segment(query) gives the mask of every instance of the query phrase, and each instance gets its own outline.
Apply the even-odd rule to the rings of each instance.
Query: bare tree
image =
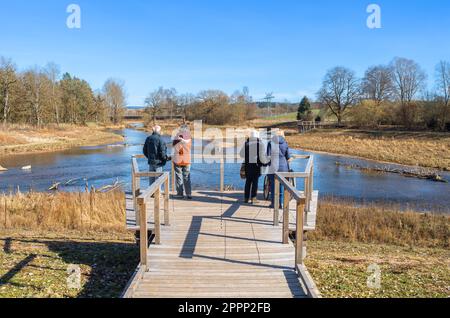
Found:
[[[10,113],[11,109],[10,96],[13,85],[17,82],[16,71],[16,67],[10,59],[6,59],[2,57],[0,59],[0,96],[2,101],[3,111],[3,125],[5,126],[7,123],[8,117]]]
[[[441,104],[439,113],[440,121],[440,127],[442,130],[445,128],[448,118],[450,114],[450,62],[445,61],[441,61],[436,67],[436,82],[437,92],[438,98]]]
[[[328,71],[324,79],[321,90],[317,93],[319,101],[326,105],[336,117],[339,125],[342,123],[342,119],[345,111],[348,107],[356,104],[361,98],[359,81],[353,71],[343,67],[337,67]]]
[[[110,79],[105,82],[103,90],[106,104],[107,104],[110,111],[110,116],[113,123],[116,124],[120,123],[123,117],[126,104],[124,84],[122,81]]]
[[[193,105],[195,101],[195,96],[192,94],[187,93],[189,94],[185,94],[178,96],[178,104],[179,114],[180,112],[183,116],[183,121],[186,122],[188,114],[188,111],[189,107]]]
[[[172,120],[174,115],[177,111],[178,103],[178,99],[177,92],[174,88],[170,89],[165,89],[161,86],[158,90],[151,92],[145,101],[146,107],[146,112],[150,114],[153,121],[155,124],[157,115],[164,111],[166,115],[170,116]]]
[[[156,118],[161,111],[164,105],[164,90],[161,86],[159,89],[152,92],[149,95],[145,100],[146,112],[150,114],[153,124],[156,124]]]
[[[395,58],[390,64],[394,86],[394,93],[397,99],[400,103],[399,113],[403,124],[408,127],[412,127],[418,119],[418,105],[413,102],[417,95],[425,86],[426,75],[419,65],[415,61],[403,58]]]
[[[411,103],[415,97],[418,92],[423,88],[426,78],[426,74],[421,68],[415,61],[403,58],[395,58],[390,65],[394,87],[394,92],[396,96],[400,101],[402,105],[407,105]]]
[[[375,101],[378,106],[384,101],[388,100],[392,97],[393,89],[393,82],[392,78],[391,69],[386,66],[381,65],[379,66],[374,66],[369,68],[366,72],[362,82],[362,92],[365,96],[365,97]]]
[[[58,126],[60,123],[60,111],[59,111],[61,99],[60,93],[58,89],[58,83],[60,74],[61,74],[59,66],[54,63],[50,63],[49,62],[45,68],[45,71],[51,83],[51,102],[54,113],[55,119]]]
[[[49,97],[49,93],[50,81],[44,72],[40,68],[36,67],[27,71],[23,75],[23,85],[25,89],[26,94],[25,99],[27,103],[31,106],[32,113],[31,120],[37,127],[41,127],[44,122],[44,118],[46,109],[46,105],[48,102]]]

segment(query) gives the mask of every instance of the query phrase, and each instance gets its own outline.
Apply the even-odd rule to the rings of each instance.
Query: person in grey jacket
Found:
[[[275,200],[275,173],[280,172],[289,172],[290,169],[289,164],[293,159],[290,149],[286,140],[283,133],[279,133],[278,135],[273,136],[272,141],[268,144],[267,155],[271,158],[270,171],[268,175],[270,180],[271,200],[271,208],[273,208]],[[284,199],[284,187],[280,184],[280,208],[282,208],[282,203]]]
[[[143,148],[143,152],[146,158],[148,159],[149,169],[150,172],[163,172],[163,169],[167,162],[171,160],[171,157],[167,155],[167,147],[161,136],[161,127],[156,125],[153,129],[153,134],[146,139],[145,144]],[[155,182],[156,178],[154,177],[150,177],[150,186]]]

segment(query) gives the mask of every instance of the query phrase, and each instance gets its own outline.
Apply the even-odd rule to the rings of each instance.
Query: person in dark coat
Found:
[[[153,129],[153,134],[146,139],[143,149],[143,153],[148,160],[149,168],[149,172],[158,172],[162,173],[163,169],[167,162],[171,160],[171,157],[167,155],[167,147],[163,140],[161,136],[161,127],[156,125]],[[150,186],[155,182],[156,178],[154,177],[150,177]]]
[[[244,146],[241,151],[241,157],[245,159],[244,163],[245,165],[245,173],[246,179],[244,201],[245,203],[249,203],[250,199],[252,204],[257,204],[258,202],[257,196],[258,192],[259,179],[261,175],[261,167],[265,165],[268,161],[265,152],[264,146],[259,138],[259,135],[257,131],[253,131],[250,138],[248,138]]]
[[[267,154],[270,159],[269,176],[271,195],[271,208],[275,207],[274,206],[275,198],[275,173],[280,172],[290,172],[289,163],[293,158],[287,142],[282,134],[274,135],[268,146]],[[284,188],[280,183],[280,209],[283,203],[284,197]]]

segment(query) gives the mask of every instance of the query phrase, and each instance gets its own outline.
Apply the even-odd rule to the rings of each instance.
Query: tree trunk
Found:
[[[9,111],[9,94],[7,90],[5,93],[4,114],[3,123],[4,126],[6,126],[7,122],[7,118]]]

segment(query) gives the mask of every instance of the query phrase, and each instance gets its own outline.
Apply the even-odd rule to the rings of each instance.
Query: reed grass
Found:
[[[328,198],[319,203],[316,231],[311,233],[310,238],[314,240],[339,240],[349,242],[373,243],[405,246],[449,248],[450,244],[450,216],[443,214],[420,213],[411,209],[402,210],[400,206],[389,203],[372,203],[363,205],[347,200]]]
[[[106,193],[55,193],[51,194],[45,193],[30,193],[24,194],[20,193],[11,195],[0,195],[0,229],[17,229],[61,231],[68,230],[109,232],[120,231],[125,231],[126,218],[125,207],[125,194],[119,190]]]
[[[297,134],[286,137],[290,145],[294,148],[355,156],[384,162],[388,162],[423,167],[433,168],[450,171],[450,134],[446,133],[420,132],[375,131],[341,130],[321,130],[312,132],[305,134]]]

